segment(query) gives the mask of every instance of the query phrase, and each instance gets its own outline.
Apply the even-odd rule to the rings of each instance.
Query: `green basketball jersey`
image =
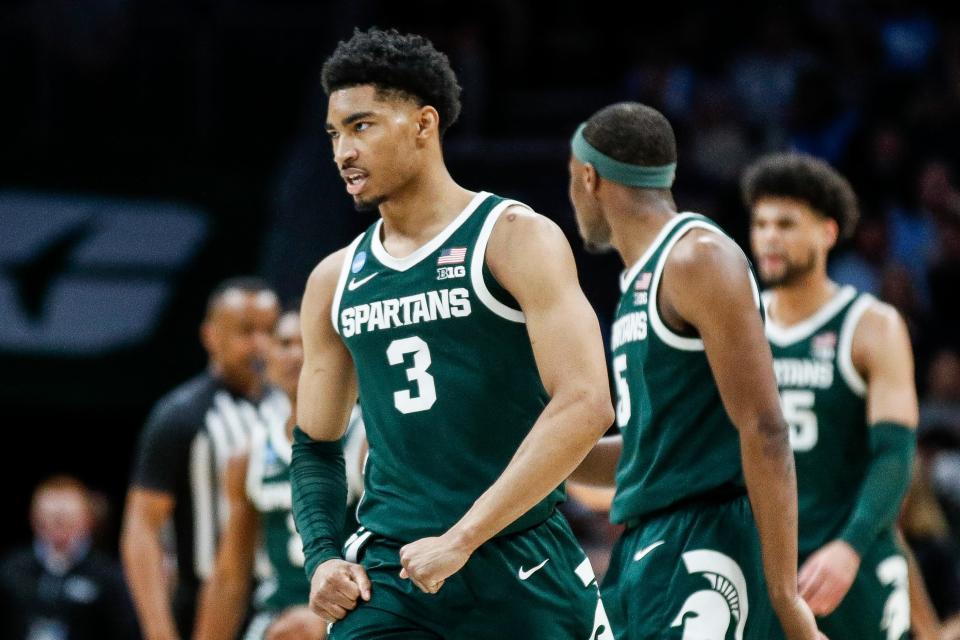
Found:
[[[616,473],[617,488],[610,517],[616,523],[626,522],[718,490],[743,488],[738,434],[725,411],[700,338],[675,334],[662,320],[655,302],[666,259],[677,241],[693,228],[724,234],[716,224],[701,215],[685,213],[677,215],[666,224],[639,261],[621,276],[622,293],[611,332],[611,360],[617,395],[616,417],[623,439],[623,449]]]
[[[851,353],[853,335],[860,318],[874,299],[848,286],[841,288],[831,300],[807,320],[785,329],[769,319],[765,329],[772,348],[776,373],[785,418],[790,426],[791,443],[795,454],[798,483],[799,529],[799,548],[801,555],[808,554],[839,535],[852,511],[870,461],[870,450],[865,400],[866,384],[853,365]]]
[[[301,539],[295,528],[291,507],[292,501],[289,474],[292,446],[286,435],[285,426],[290,409],[287,403],[285,410],[278,406],[274,416],[272,405],[263,409],[270,419],[266,430],[255,430],[252,436],[247,477],[247,496],[260,514],[263,548],[270,566],[264,567],[258,562],[258,572],[261,582],[254,599],[254,605],[259,610],[281,610],[290,606],[306,604],[309,600],[309,585],[304,574],[304,558]]]
[[[357,510],[360,524],[379,534],[405,542],[442,533],[459,520],[475,501],[499,477],[549,400],[536,366],[523,315],[516,302],[494,279],[485,264],[485,247],[499,215],[513,202],[481,191],[441,233],[406,258],[396,258],[387,253],[380,239],[382,220],[376,223],[349,246],[333,303],[333,324],[350,352],[358,374],[360,401],[370,448],[365,471],[365,493]],[[501,533],[516,532],[545,520],[564,495],[560,487]]]

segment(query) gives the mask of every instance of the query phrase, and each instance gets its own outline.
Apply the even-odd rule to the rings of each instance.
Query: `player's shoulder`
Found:
[[[558,224],[545,215],[537,212],[527,205],[520,203],[515,203],[507,206],[497,220],[492,230],[489,242],[488,258],[492,257],[496,261],[498,257],[511,260],[527,256],[532,257],[551,251],[561,247],[570,247],[566,237]]]
[[[334,288],[338,280],[342,270],[344,262],[347,258],[348,254],[352,251],[354,245],[351,244],[336,251],[328,255],[317,264],[312,271],[308,279],[308,290],[310,287],[319,288]]]
[[[857,323],[854,340],[858,342],[865,342],[879,346],[886,344],[890,340],[906,334],[907,330],[905,321],[899,312],[895,307],[868,294],[860,294],[854,304],[862,305],[862,312]]]
[[[345,261],[349,260],[361,235],[353,243],[328,255],[317,264],[308,277],[302,302],[302,308],[306,310],[316,310],[330,305],[339,283],[340,278],[343,272]]]
[[[681,276],[710,278],[725,273],[734,268],[738,270],[747,262],[742,251],[736,243],[718,229],[697,226],[686,231],[677,239],[666,260],[666,265],[673,272]]]
[[[196,425],[207,410],[218,387],[214,378],[207,372],[203,372],[182,383],[168,392],[156,402],[151,413],[150,422],[164,424]]]

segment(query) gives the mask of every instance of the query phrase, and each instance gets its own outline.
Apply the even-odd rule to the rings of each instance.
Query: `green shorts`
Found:
[[[695,504],[650,517],[627,529],[616,544],[602,590],[603,598],[617,640],[769,640],[775,618],[767,595],[760,554],[759,540],[748,499],[743,496],[712,504]]]
[[[892,532],[887,532],[874,542],[863,557],[858,574],[852,586],[836,610],[829,615],[818,619],[818,628],[832,640],[848,638],[859,640],[901,640],[909,636],[910,622],[910,612],[907,563],[895,541]],[[807,557],[800,557],[801,566]]]
[[[331,627],[331,640],[401,639],[408,640],[502,640],[517,638],[536,640],[614,640],[600,600],[593,569],[561,513],[555,512],[546,521],[528,530],[492,539],[478,549],[463,568],[448,579],[437,594],[423,594],[411,581],[400,578],[399,551],[403,543],[374,534],[361,528],[345,547],[345,557],[364,566],[372,583],[371,598]]]

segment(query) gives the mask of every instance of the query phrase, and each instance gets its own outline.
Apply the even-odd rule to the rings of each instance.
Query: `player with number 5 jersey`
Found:
[[[323,260],[308,280],[302,308],[305,354],[291,471],[295,519],[303,539],[313,610],[333,622],[333,640],[376,638],[478,640],[510,637],[612,639],[591,567],[556,505],[563,497],[562,483],[613,421],[598,321],[578,285],[571,249],[557,226],[518,202],[460,187],[446,171],[440,137],[457,117],[459,88],[447,59],[422,37],[372,29],[341,43],[323,68],[323,83],[329,97],[326,127],[332,142],[334,159],[358,210],[379,210],[380,219],[346,248]],[[340,550],[332,527],[342,521],[343,463],[338,444],[351,406],[359,394],[369,445],[358,530]]]
[[[893,308],[849,286],[840,286],[828,277],[827,254],[840,239],[852,235],[857,219],[857,202],[849,183],[825,162],[801,154],[774,154],[761,158],[748,169],[743,178],[743,196],[751,212],[751,239],[763,283],[770,288],[763,298],[768,314],[766,332],[771,345],[784,413],[789,425],[797,465],[800,526],[799,549],[801,593],[821,620],[820,626],[829,637],[871,640],[900,640],[910,633],[908,562],[896,544],[893,526],[910,481],[918,409],[913,379],[913,359],[906,325]]]
[[[599,110],[577,129],[571,143],[569,190],[580,232],[589,249],[618,251],[626,266],[611,336],[611,363],[617,391],[616,419],[621,435],[604,438],[577,471],[573,479],[596,484],[617,484],[610,518],[626,526],[613,551],[602,592],[615,634],[622,640],[770,640],[776,613],[790,640],[820,639],[812,613],[797,591],[795,476],[785,422],[779,407],[770,352],[764,338],[757,287],[746,255],[712,221],[698,214],[677,212],[671,191],[678,158],[672,126],[659,111],[638,103],[617,103]]]

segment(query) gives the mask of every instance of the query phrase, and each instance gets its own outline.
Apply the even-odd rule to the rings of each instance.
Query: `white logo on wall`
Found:
[[[175,203],[6,191],[0,193],[0,316],[0,350],[16,353],[92,356],[139,344],[150,338],[169,303],[177,276],[188,268],[208,237],[208,217],[201,211]]]
[[[885,603],[880,628],[885,631],[887,640],[899,640],[910,628],[910,611],[908,581],[908,570],[906,561],[903,557],[896,555],[886,559],[877,566],[877,576],[882,585],[893,587],[893,591]]]
[[[696,592],[687,598],[670,627],[683,627],[682,640],[724,640],[731,623],[735,623],[735,640],[742,640],[748,614],[748,603],[745,577],[737,563],[727,555],[711,550],[697,550],[682,554],[682,558],[688,572],[692,575],[702,575],[710,587]]]

